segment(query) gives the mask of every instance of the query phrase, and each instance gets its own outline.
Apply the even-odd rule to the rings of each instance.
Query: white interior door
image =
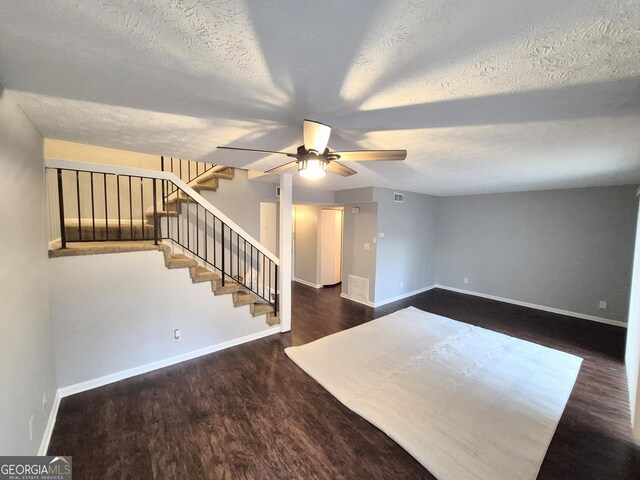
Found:
[[[268,250],[276,255],[277,253],[277,207],[276,203],[264,202],[260,202],[260,243],[265,246]]]
[[[341,282],[342,237],[342,213],[340,210],[326,209],[322,209],[320,217],[320,283],[323,285],[333,285]]]

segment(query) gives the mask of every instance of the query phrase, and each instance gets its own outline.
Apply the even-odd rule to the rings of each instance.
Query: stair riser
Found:
[[[204,283],[209,282],[215,280],[215,277],[211,276],[199,276],[195,277],[192,277],[192,281],[194,284],[199,283]]]
[[[220,295],[236,293],[239,289],[239,285],[232,285],[226,284],[223,286],[216,281],[212,282],[212,290],[215,295]]]
[[[172,269],[189,268],[195,265],[191,262],[173,261],[175,262],[170,262],[165,266],[169,269]]]

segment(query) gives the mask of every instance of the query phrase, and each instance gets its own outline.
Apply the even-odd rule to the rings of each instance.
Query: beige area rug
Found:
[[[535,479],[577,377],[582,358],[409,307],[381,318],[302,346],[286,348],[286,353],[293,361],[349,408],[385,432],[440,480],[462,480],[469,479],[504,480]]]

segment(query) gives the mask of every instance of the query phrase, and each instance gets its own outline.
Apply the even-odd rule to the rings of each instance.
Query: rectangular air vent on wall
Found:
[[[369,299],[369,279],[352,275],[348,275],[348,295],[353,299],[362,301],[366,303]]]
[[[394,192],[394,202],[401,203],[402,203],[404,198],[404,194],[396,192]]]

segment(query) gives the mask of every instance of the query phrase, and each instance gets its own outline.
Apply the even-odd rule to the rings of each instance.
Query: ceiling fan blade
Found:
[[[278,173],[285,170],[297,165],[297,161],[293,161],[276,167],[271,169],[264,172],[266,174]]]
[[[313,150],[318,153],[322,154],[327,147],[331,131],[331,127],[327,125],[314,121],[305,119],[303,123],[303,136],[305,149],[309,150]]]
[[[407,154],[407,150],[357,150],[355,151],[342,151],[330,152],[331,155],[335,154],[338,155],[341,161],[396,161],[405,160]]]
[[[349,167],[336,161],[332,161],[327,165],[327,170],[340,175],[344,177],[350,176],[356,174],[357,172]]]
[[[219,149],[236,150],[253,152],[264,153],[275,154],[279,154],[286,155],[292,157],[297,158],[297,154],[293,153],[276,151],[256,149],[244,148],[236,147],[218,146],[217,148]]]

